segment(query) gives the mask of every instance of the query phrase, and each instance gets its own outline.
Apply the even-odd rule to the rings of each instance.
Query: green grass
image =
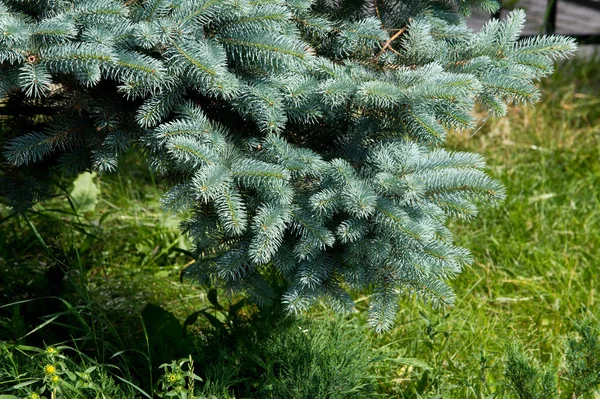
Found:
[[[491,173],[507,186],[507,200],[499,209],[484,209],[474,222],[452,224],[458,243],[472,250],[475,262],[452,282],[458,298],[455,307],[447,310],[448,316],[436,327],[449,336],[438,335],[433,340],[433,347],[424,333],[427,323],[418,313],[423,310],[430,318],[440,318],[445,312],[435,312],[417,302],[404,302],[393,332],[375,340],[374,346],[395,342],[401,356],[418,357],[438,367],[437,373],[443,375],[438,386],[432,383],[431,390],[444,391],[448,397],[465,398],[483,397],[493,389],[489,385],[502,375],[501,359],[507,340],[521,340],[527,349],[547,364],[558,366],[562,360],[564,338],[572,329],[570,318],[578,316],[585,308],[599,316],[600,249],[600,62],[596,59],[587,62],[577,60],[559,69],[552,78],[542,84],[542,102],[535,107],[512,108],[507,117],[489,120],[476,135],[458,134],[451,137],[451,147],[456,150],[477,152],[485,156]],[[422,370],[390,366],[381,369],[383,387],[386,391],[399,395],[408,387],[412,388],[422,376]],[[388,379],[382,376],[395,374],[396,378]]]
[[[472,223],[452,222],[457,242],[471,250],[476,261],[452,282],[458,299],[454,308],[435,310],[415,299],[403,300],[394,330],[381,336],[366,332],[374,352],[382,357],[375,365],[381,391],[392,397],[429,397],[488,398],[501,391],[505,343],[515,340],[522,342],[526,350],[545,364],[557,367],[563,362],[564,340],[572,331],[571,319],[586,311],[600,316],[600,125],[600,59],[568,63],[541,85],[543,96],[537,107],[512,107],[507,117],[488,120],[475,135],[455,133],[450,139],[451,149],[483,153],[492,174],[506,184],[508,199],[497,209],[484,209]],[[94,212],[76,216],[62,195],[36,208],[30,220],[48,246],[44,246],[26,221],[7,217],[7,210],[0,207],[0,281],[0,303],[59,295],[81,309],[83,315],[92,319],[102,314],[106,322],[94,327],[100,338],[122,349],[144,350],[144,333],[139,314],[148,302],[162,306],[180,321],[209,303],[203,288],[179,282],[179,272],[191,260],[174,248],[188,248],[189,244],[177,231],[178,218],[163,214],[158,203],[162,190],[140,161],[131,156],[120,173],[96,179],[102,194]],[[0,339],[38,345],[54,340],[68,340],[73,331],[67,327],[78,320],[64,319],[65,328],[49,328],[18,340],[46,319],[41,317],[65,310],[57,300],[32,301],[0,312]],[[314,319],[332,319],[330,311],[318,307],[309,316]],[[142,364],[132,364],[131,376],[149,378]],[[365,324],[365,311],[348,317],[352,323]],[[368,295],[356,294],[359,310],[368,306]],[[198,333],[210,323],[200,317],[193,327]],[[99,362],[110,361],[109,350]]]

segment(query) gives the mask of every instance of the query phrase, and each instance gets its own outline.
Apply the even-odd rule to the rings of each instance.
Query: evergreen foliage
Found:
[[[565,376],[571,385],[571,398],[581,398],[590,393],[596,391],[600,388],[600,323],[596,320],[589,318],[574,321],[574,327],[579,336],[567,340]]]
[[[506,366],[505,377],[510,388],[515,392],[519,399],[554,399],[558,398],[558,386],[556,374],[553,370],[540,370],[534,362],[525,356],[520,345],[512,343],[507,346],[506,355]]]
[[[573,326],[578,336],[566,339],[565,363],[563,368],[558,372],[552,368],[540,369],[536,363],[524,354],[521,346],[514,343],[507,345],[505,367],[505,375],[508,387],[520,399],[554,399],[565,398],[574,399],[592,397],[600,387],[600,325],[596,319],[589,315],[574,321]]]
[[[485,174],[483,158],[475,154],[450,152],[442,148],[448,129],[471,129],[477,123],[471,112],[477,103],[493,115],[505,115],[507,102],[534,103],[540,96],[532,82],[552,72],[552,59],[567,57],[576,47],[571,39],[545,36],[518,41],[525,19],[524,11],[513,11],[505,21],[491,21],[477,34],[466,27],[463,18],[473,6],[490,11],[498,7],[494,0],[429,1],[229,0],[158,0],[121,2],[116,0],[40,1],[0,0],[0,96],[6,100],[0,112],[9,115],[2,132],[4,163],[0,168],[0,192],[18,213],[48,195],[55,177],[91,169],[107,173],[118,167],[118,156],[132,149],[144,152],[153,171],[163,176],[170,187],[163,200],[165,210],[191,214],[182,226],[196,243],[196,263],[185,271],[188,276],[223,287],[230,292],[242,291],[260,305],[279,299],[272,283],[274,279],[288,282],[282,299],[291,312],[301,312],[321,297],[343,312],[354,307],[347,290],[373,288],[369,320],[378,332],[392,326],[399,294],[416,294],[435,305],[452,304],[454,295],[446,282],[471,261],[468,251],[455,245],[446,224],[449,218],[473,219],[478,205],[496,205],[505,197],[502,185]]]

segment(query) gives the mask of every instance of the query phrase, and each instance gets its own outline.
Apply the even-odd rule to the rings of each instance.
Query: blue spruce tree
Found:
[[[532,82],[552,72],[554,59],[567,56],[576,48],[571,38],[542,36],[518,41],[526,15],[515,10],[503,21],[492,20],[478,33],[468,28],[463,20],[473,7],[493,12],[498,6],[494,0],[35,0],[0,0],[0,96],[4,102],[0,112],[7,115],[0,139],[4,158],[0,171],[0,193],[16,212],[23,212],[50,193],[54,179],[89,169],[104,173],[117,169],[119,156],[128,151],[144,152],[153,171],[160,174],[171,187],[162,200],[165,210],[193,215],[181,225],[195,243],[197,262],[185,271],[193,278],[220,286],[230,292],[243,292],[260,305],[281,300],[290,311],[299,313],[321,298],[342,312],[354,307],[348,290],[371,288],[370,322],[377,331],[387,330],[393,322],[399,295],[415,294],[434,305],[452,304],[454,295],[447,282],[472,260],[468,251],[455,245],[447,225],[448,218],[471,219],[477,214],[477,206],[496,206],[505,195],[502,185],[485,174],[485,163],[478,154],[446,151],[443,147],[448,129],[473,129],[477,121],[472,112],[477,105],[494,115],[506,114],[506,103],[534,103],[540,96]],[[286,292],[280,297],[274,293],[272,281],[285,281]]]

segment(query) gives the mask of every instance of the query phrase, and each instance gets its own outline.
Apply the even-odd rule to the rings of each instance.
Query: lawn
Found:
[[[453,308],[434,309],[416,299],[403,299],[393,331],[378,336],[365,326],[369,293],[356,293],[358,312],[341,319],[321,305],[303,317],[303,322],[318,330],[318,324],[332,323],[364,337],[376,361],[370,363],[380,392],[390,397],[431,397],[486,398],[502,392],[503,356],[507,342],[520,341],[528,354],[547,367],[562,366],[565,338],[573,334],[572,319],[584,314],[600,316],[598,293],[600,262],[600,58],[586,60],[575,60],[559,67],[553,76],[541,84],[542,102],[535,107],[512,107],[507,117],[486,119],[482,114],[482,127],[476,132],[455,132],[449,137],[450,149],[484,154],[491,174],[507,185],[507,200],[499,208],[483,210],[473,222],[452,222],[457,242],[472,251],[474,262],[451,283],[458,298]],[[0,341],[39,346],[69,341],[99,362],[116,364],[146,390],[150,390],[158,372],[156,365],[172,360],[169,356],[195,350],[195,346],[153,352],[143,317],[157,318],[162,323],[182,322],[197,311],[214,303],[202,286],[180,281],[181,270],[190,264],[188,241],[178,232],[178,216],[164,214],[160,208],[161,183],[152,177],[136,154],[131,154],[119,174],[93,178],[99,192],[88,212],[81,212],[78,205],[65,200],[72,189],[68,186],[52,200],[36,206],[27,219],[12,218],[7,208],[0,206],[0,305],[13,304],[0,309]],[[187,329],[193,334],[202,335],[214,319],[199,316]],[[149,316],[147,303],[163,309]],[[126,356],[126,350],[142,352],[143,356]],[[217,311],[210,313],[224,322],[228,318]],[[69,309],[58,296],[75,308]]]

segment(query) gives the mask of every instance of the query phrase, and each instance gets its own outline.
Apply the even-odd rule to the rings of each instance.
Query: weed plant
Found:
[[[49,346],[43,349],[22,345],[9,345],[0,343],[0,393],[8,392],[0,396],[4,399],[41,399],[45,398],[60,399],[67,399],[134,398],[136,394],[131,385],[117,383],[104,368],[75,349],[67,346]],[[65,351],[77,354],[79,358],[79,363],[64,354]]]

